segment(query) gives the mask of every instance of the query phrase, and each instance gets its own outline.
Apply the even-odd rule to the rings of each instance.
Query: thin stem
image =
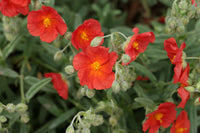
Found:
[[[186,59],[196,59],[200,60],[200,57],[186,57]]]
[[[68,100],[72,103],[77,107],[81,109],[86,110],[86,108],[80,104],[69,97],[68,96]]]
[[[128,39],[123,33],[119,32],[115,32],[113,33],[117,33],[121,35],[127,40]]]
[[[24,103],[25,102],[24,89],[24,84],[23,80],[24,76],[23,73],[24,75],[24,70],[26,62],[26,60],[24,60],[23,64],[22,62],[22,67],[21,67],[19,79],[20,79],[20,90],[21,98],[21,102]]]
[[[64,52],[66,48],[67,48],[71,45],[71,41],[60,51],[63,52]]]

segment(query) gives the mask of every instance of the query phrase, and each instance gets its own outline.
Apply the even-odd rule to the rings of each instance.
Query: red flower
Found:
[[[31,0],[1,0],[0,3],[0,9],[2,13],[4,16],[13,17],[21,13],[24,15],[27,15],[29,11],[29,5],[31,2]]]
[[[183,110],[182,112],[181,110],[181,112],[177,118],[177,119],[173,124],[170,130],[170,133],[189,133],[190,129],[190,122],[188,118],[187,112]]]
[[[80,80],[80,84],[83,85],[87,85],[89,89],[93,89],[94,88],[98,90],[106,89],[111,87],[113,82],[115,78],[115,75],[113,71],[112,72],[112,68],[116,61],[118,57],[116,53],[114,52],[112,52],[108,53],[109,49],[102,46],[98,46],[96,47],[89,47],[82,52],[78,53],[74,58],[73,61],[73,65],[76,70],[80,70],[78,72],[78,76]]]
[[[159,128],[161,125],[165,128],[169,127],[172,122],[176,119],[176,111],[175,109],[176,105],[170,102],[166,102],[161,104],[160,104],[157,110],[153,112],[146,115],[148,118],[143,125],[143,130],[144,132],[148,130],[149,128],[149,133],[156,133]]]
[[[185,91],[184,87],[180,87],[177,91],[178,91],[178,93],[180,96],[182,100],[178,106],[176,107],[180,108],[178,107],[183,108],[184,108],[187,101],[190,97],[190,93],[186,90]]]
[[[52,82],[54,87],[57,91],[59,95],[59,96],[66,100],[67,100],[68,96],[68,86],[66,81],[62,80],[62,78],[60,74],[58,73],[46,73],[43,75],[47,78],[51,77],[52,78]]]
[[[93,19],[88,19],[90,20],[85,20],[83,24],[78,27],[72,34],[72,36],[71,41],[73,46],[78,50],[80,49],[78,48],[85,49],[90,45],[90,44],[93,39],[98,36],[104,36],[104,34],[101,30],[101,26],[99,22],[98,21]],[[101,45],[103,42],[103,38],[102,41],[99,45]]]
[[[185,42],[184,44],[183,42],[180,48],[180,50],[178,47],[175,39],[174,38],[170,38],[164,41],[164,49],[166,50],[167,54],[167,55],[169,58],[172,64],[182,63],[182,54],[183,50],[186,46]]]
[[[131,58],[131,60],[127,63],[123,63],[123,65],[128,65],[130,62],[135,60],[139,54],[144,52],[149,43],[154,43],[155,39],[155,36],[153,32],[149,32],[138,34],[139,30],[138,28],[133,28],[134,35],[132,36],[130,41],[126,47],[125,45],[125,54],[129,55]]]
[[[196,8],[197,6],[197,4],[195,0],[191,0],[192,5],[196,4],[195,5]]]
[[[49,43],[56,39],[56,38],[58,35],[58,33],[62,35],[66,32],[67,28],[67,26],[64,21],[61,17],[57,12],[56,10],[51,7],[45,6],[43,4],[42,9],[35,11],[31,11],[29,14],[27,19],[28,21],[27,27],[31,35],[36,36],[40,36],[40,38],[41,40]]]
[[[136,80],[143,81],[148,81],[150,79],[147,77],[137,76]]]
[[[173,79],[174,79],[173,83],[175,83],[180,82],[182,86],[188,86],[187,80],[188,80],[190,68],[189,63],[187,63],[187,66],[184,70],[183,68],[183,64],[182,63],[178,63],[174,68],[174,75]]]

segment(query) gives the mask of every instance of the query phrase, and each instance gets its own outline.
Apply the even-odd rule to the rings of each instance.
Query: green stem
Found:
[[[24,84],[23,80],[24,76],[23,73],[24,75],[24,70],[26,62],[26,60],[24,60],[22,64],[22,66],[20,70],[20,77],[19,75],[20,83],[20,88],[21,98],[21,102],[24,103],[25,103],[26,100],[24,94]]]
[[[200,57],[186,57],[186,59],[195,59],[200,60]]]
[[[77,107],[83,110],[86,110],[86,108],[80,104],[69,97],[68,96],[68,100],[72,103]]]

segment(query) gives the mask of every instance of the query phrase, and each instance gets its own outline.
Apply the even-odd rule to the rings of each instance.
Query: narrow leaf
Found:
[[[13,70],[8,68],[4,68],[0,66],[0,75],[7,76],[8,77],[15,78],[19,76],[19,74]]]
[[[47,78],[43,79],[38,82],[29,88],[29,89],[26,94],[27,101],[28,100],[29,100],[43,87],[51,81],[51,78]]]

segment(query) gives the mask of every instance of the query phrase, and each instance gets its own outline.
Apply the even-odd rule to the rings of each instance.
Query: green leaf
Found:
[[[32,86],[33,85],[40,81],[41,79],[36,78],[31,76],[26,76],[24,79],[24,81],[28,84]],[[56,93],[56,90],[51,86],[53,85],[47,85],[45,86],[40,90],[43,91],[50,93]]]
[[[131,62],[131,63],[135,68],[137,73],[137,71],[138,71],[148,77],[149,77],[149,78],[152,82],[156,82],[157,81],[156,77],[152,74],[152,72],[147,69],[147,68],[136,62]]]
[[[111,34],[113,32],[119,32],[119,31],[128,37],[129,36],[133,35],[135,33],[133,33],[131,28],[124,26],[120,27],[118,27],[110,29]]]
[[[134,85],[134,89],[140,98],[141,97],[147,97],[145,93],[143,91],[142,87],[136,82]]]
[[[57,118],[56,118],[52,124],[51,124],[49,128],[52,129],[56,128],[57,127],[62,123],[71,117],[75,114],[76,110],[74,107],[73,109],[69,110],[66,112],[62,114]]]
[[[8,68],[4,68],[0,66],[0,75],[1,75],[13,78],[19,77],[19,74],[13,70]]]
[[[28,100],[29,100],[43,87],[51,81],[51,78],[47,78],[43,79],[38,82],[29,88],[29,89],[26,94],[27,101]]]
[[[58,116],[62,113],[62,109],[61,111],[56,104],[55,102],[54,104],[54,101],[45,97],[40,97],[42,96],[38,97],[37,99],[42,106],[49,112],[55,116],[59,117]]]
[[[191,125],[189,126],[191,126],[190,129],[190,133],[197,133],[197,126],[198,128],[197,121],[197,112],[196,105],[195,107],[192,101],[190,103],[189,113],[189,117]]]
[[[58,51],[60,50],[56,47],[47,43],[43,42],[42,45],[42,47],[46,49],[49,53],[53,55]]]
[[[137,97],[136,99],[135,97],[135,101],[139,103],[145,107],[153,108],[154,104],[154,102],[150,99],[149,98],[145,98]]]
[[[82,19],[80,15],[79,14],[75,14],[74,26],[75,30],[81,23],[82,25]]]
[[[2,52],[4,60],[9,56],[9,55],[15,48],[22,37],[22,33],[18,33],[20,34],[16,35],[16,37],[4,48]]]

